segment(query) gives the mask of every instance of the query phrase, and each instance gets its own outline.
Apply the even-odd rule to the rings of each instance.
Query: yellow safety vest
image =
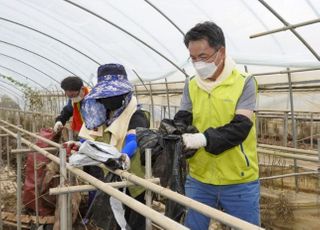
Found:
[[[257,180],[259,176],[257,153],[257,149],[255,126],[255,116],[253,122],[254,124],[247,138],[239,145],[227,150],[219,155],[216,155],[206,152],[204,148],[200,148],[193,157],[189,159],[189,172],[192,177],[204,183],[216,185],[222,185],[239,184]],[[228,124],[235,117],[236,106],[244,88],[246,77],[234,69],[230,75],[218,85],[209,93],[200,88],[197,84],[195,79],[192,79],[189,84],[189,91],[192,104],[193,124],[200,132],[204,132],[207,128],[211,127],[216,128]]]
[[[141,165],[140,156],[140,151],[138,148],[136,152],[134,155],[131,159],[131,163],[129,172],[134,174],[139,177],[144,178],[145,172],[145,167]],[[139,186],[130,186],[132,187],[128,187],[130,193],[132,197],[136,197],[140,195],[141,193],[145,191],[145,190],[143,187]],[[97,141],[108,143],[110,142],[110,133],[108,132],[104,132],[102,137],[98,137],[94,140]],[[107,173],[107,171],[104,172]]]

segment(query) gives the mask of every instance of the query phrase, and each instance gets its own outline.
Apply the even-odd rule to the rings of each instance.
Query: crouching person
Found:
[[[140,177],[144,177],[144,169],[140,163],[140,153],[137,145],[135,128],[140,127],[149,127],[149,120],[143,111],[138,108],[136,99],[133,95],[133,85],[128,81],[126,72],[123,66],[119,64],[106,64],[98,67],[98,82],[96,85],[84,100],[81,110],[85,124],[85,129],[89,130],[90,137],[97,141],[107,143],[114,146],[129,159],[131,165],[129,171]],[[125,212],[126,221],[132,229],[145,229],[145,217],[126,207]],[[144,203],[145,190],[141,187],[129,187],[126,192],[140,202]],[[83,136],[81,130],[79,136]]]

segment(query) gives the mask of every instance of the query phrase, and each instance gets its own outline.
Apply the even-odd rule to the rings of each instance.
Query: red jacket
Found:
[[[81,105],[80,103],[82,102],[76,102],[78,103],[73,103],[73,116],[71,125],[71,129],[75,131],[79,132],[83,123],[83,120],[80,111]],[[88,87],[84,87],[84,96],[85,96],[89,93],[89,89]]]

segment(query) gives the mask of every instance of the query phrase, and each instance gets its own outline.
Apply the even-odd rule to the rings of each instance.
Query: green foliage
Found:
[[[25,98],[27,107],[29,107],[26,109],[33,111],[41,111],[42,106],[43,108],[43,103],[39,92],[34,90],[29,86],[26,84],[20,82],[9,76],[5,76],[1,75],[1,77],[9,81],[21,89],[24,93]]]

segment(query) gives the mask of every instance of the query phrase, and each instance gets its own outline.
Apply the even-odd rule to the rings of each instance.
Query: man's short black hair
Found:
[[[195,41],[203,39],[207,40],[209,44],[212,48],[216,48],[225,47],[225,38],[222,29],[217,25],[213,22],[209,21],[205,21],[207,22],[199,23],[192,28],[188,31],[184,38],[184,42],[187,48],[188,48],[189,42],[191,41]]]
[[[61,88],[65,91],[79,91],[83,86],[83,82],[81,78],[74,76],[70,76],[62,80],[61,84]]]

